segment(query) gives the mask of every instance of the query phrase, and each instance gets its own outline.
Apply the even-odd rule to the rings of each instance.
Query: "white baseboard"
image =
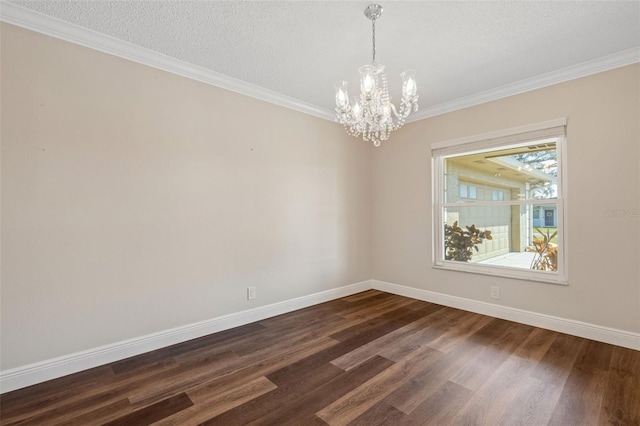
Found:
[[[370,280],[252,309],[211,319],[84,351],[0,372],[0,394],[109,363],[182,342],[311,306],[371,289],[377,290],[490,316],[573,335],[640,351],[640,334],[543,314],[478,301],[375,280]]]
[[[473,300],[390,283],[376,280],[372,280],[372,288],[378,290],[463,310],[503,319],[559,332],[636,350],[640,350],[640,333],[636,333],[554,316]]]
[[[373,288],[370,280],[297,298],[223,316],[204,321],[159,332],[44,361],[0,372],[0,393],[4,393],[123,359],[161,348],[272,317],[367,290]]]

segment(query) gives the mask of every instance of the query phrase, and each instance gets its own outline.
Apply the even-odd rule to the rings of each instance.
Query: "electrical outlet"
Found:
[[[496,299],[500,299],[500,292],[499,287],[495,286],[492,286],[491,289],[491,298]]]
[[[247,290],[247,298],[248,300],[252,300],[256,299],[256,287],[248,287]]]

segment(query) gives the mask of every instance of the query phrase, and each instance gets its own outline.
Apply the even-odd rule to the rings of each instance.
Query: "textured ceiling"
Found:
[[[329,111],[334,108],[334,81],[344,79],[357,86],[357,68],[371,61],[371,22],[362,15],[368,1],[106,1],[98,0],[32,1],[10,0],[10,2],[163,54],[276,92]],[[399,73],[406,68],[417,68],[421,109],[433,107],[640,46],[640,1],[547,1],[543,2],[489,1],[385,1],[383,14],[376,24],[377,60],[387,68],[392,97],[397,98],[400,86]]]

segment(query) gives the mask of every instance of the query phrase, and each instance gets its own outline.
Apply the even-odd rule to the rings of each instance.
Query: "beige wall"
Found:
[[[372,278],[490,303],[489,286],[499,285],[502,305],[640,333],[640,218],[605,214],[640,209],[640,66],[631,66],[406,125],[378,150],[344,134],[342,127],[332,123],[8,25],[2,23],[1,236],[1,366],[4,370]],[[436,142],[568,116],[569,120],[569,287],[431,269],[430,145]],[[244,295],[248,284],[258,287],[258,300],[249,303]]]
[[[640,332],[640,221],[637,215],[640,203],[640,65],[633,65],[409,124],[395,134],[392,141],[372,153],[373,195],[373,277],[379,280],[490,303],[490,286],[499,285],[501,298],[497,303],[507,306],[634,332]],[[560,118],[568,116],[568,175],[569,285],[565,286],[475,275],[431,268],[432,235],[430,147],[433,143]],[[626,212],[621,216],[610,215],[607,211]]]
[[[370,145],[349,136],[336,124],[2,23],[2,201],[1,370],[8,369],[264,305],[370,279]],[[257,285],[258,300],[246,301],[246,286]]]

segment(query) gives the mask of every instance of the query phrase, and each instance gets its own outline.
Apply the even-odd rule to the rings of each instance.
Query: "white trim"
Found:
[[[561,83],[640,62],[640,46],[629,49],[550,72],[488,90],[465,97],[424,109],[408,117],[406,122],[413,122],[474,106]]]
[[[282,94],[206,69],[130,43],[26,8],[15,4],[2,1],[0,12],[0,20],[24,28],[138,63],[241,94],[331,121],[335,119],[333,112]]]
[[[484,275],[516,279],[520,280],[559,285],[568,285],[568,281],[567,277],[554,272],[542,271],[512,267],[488,264],[478,264],[456,261],[439,260],[434,262],[432,268],[436,269]]]
[[[432,204],[434,221],[432,225],[433,234],[432,243],[432,268],[505,277],[563,285],[568,285],[567,255],[565,249],[567,233],[565,229],[566,215],[564,208],[567,202],[565,197],[567,185],[566,174],[562,167],[566,164],[567,126],[568,120],[567,117],[479,134],[436,143],[431,145],[432,165]],[[493,265],[446,261],[444,250],[444,230],[436,225],[444,223],[443,210],[448,207],[471,207],[517,205],[532,205],[534,204],[556,204],[559,213],[557,226],[561,231],[558,237],[558,267],[556,272],[531,270]],[[501,201],[476,201],[465,203],[444,201],[445,172],[444,159],[454,156],[491,152],[508,147],[521,147],[549,138],[555,138],[559,169],[558,179],[561,183],[557,198],[543,201],[533,199]]]
[[[354,294],[371,289],[371,281],[369,280],[300,297],[199,322],[91,349],[0,372],[0,392],[4,393],[116,361],[147,352],[243,325]]]
[[[562,250],[558,259],[558,269],[563,271],[564,277],[568,282],[569,276],[569,242],[569,224],[568,207],[570,203],[568,187],[569,176],[568,171],[568,163],[567,156],[569,143],[567,134],[565,133],[561,140],[559,152],[560,176],[560,181],[559,194],[564,201],[557,205],[558,215],[556,219],[560,221],[556,225],[562,224],[561,232],[558,233],[558,243]],[[558,145],[555,147],[558,149]]]
[[[375,280],[369,280],[285,301],[151,334],[136,338],[0,372],[0,393],[4,393],[151,351],[207,335],[329,301],[368,290],[373,289],[503,319],[547,329],[632,349],[640,350],[640,334],[568,319],[483,302]]]
[[[482,142],[501,138],[510,137],[517,143],[517,136],[520,135],[550,129],[555,129],[563,126],[567,126],[568,121],[568,117],[562,117],[557,119],[505,129],[474,135],[434,143],[430,146],[432,151],[450,147],[463,145],[478,142]]]
[[[220,74],[114,38],[58,19],[12,3],[1,1],[0,20],[18,26],[106,53],[232,91],[327,120],[335,121],[334,112],[267,89]],[[549,86],[556,84],[640,62],[640,46],[558,70],[498,87],[421,110],[409,116],[406,122],[413,122]]]
[[[555,331],[593,340],[636,350],[640,350],[640,333],[636,333],[574,320],[484,302],[390,283],[377,280],[373,280],[373,289],[468,311]]]

